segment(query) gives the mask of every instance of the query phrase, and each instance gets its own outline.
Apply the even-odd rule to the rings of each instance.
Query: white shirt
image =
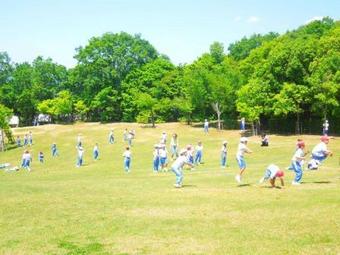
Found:
[[[204,127],[208,127],[209,126],[209,122],[207,121],[204,122]]]
[[[94,147],[93,151],[98,151],[98,146],[97,145],[95,146]]]
[[[239,143],[237,152],[236,157],[239,158],[244,156],[244,153],[249,151],[248,147],[244,144],[243,143]]]
[[[31,160],[31,156],[30,153],[24,153],[22,157],[23,160],[27,160],[30,161]]]
[[[171,167],[175,169],[178,169],[183,167],[183,166],[187,161],[187,160],[186,156],[182,156],[184,155],[180,156],[174,161],[174,162]]]
[[[195,148],[196,151],[202,151],[203,149],[203,145],[199,146],[198,144]]]
[[[159,157],[159,150],[157,149],[155,149],[153,153],[154,160],[155,159],[158,157]]]
[[[78,155],[79,157],[83,157],[84,151],[83,149],[78,149]]]
[[[304,153],[302,149],[300,148],[298,148],[294,154],[292,160],[292,161],[296,161],[301,162],[304,160],[302,159],[298,159],[298,157],[303,157],[304,155]]]
[[[273,164],[272,164],[268,166],[267,169],[268,170],[270,171],[270,179],[271,179],[275,178],[276,175],[279,170],[280,170],[279,167]]]
[[[321,142],[315,146],[312,151],[312,154],[318,157],[323,157],[328,150],[327,149],[327,145],[323,142]]]
[[[329,126],[329,123],[327,122],[326,121],[323,125],[324,129],[327,130],[328,130]]]
[[[127,158],[131,158],[131,151],[127,150],[123,153],[123,157]]]
[[[159,152],[160,157],[165,158],[167,157],[167,150],[165,149],[160,149]]]
[[[109,138],[113,137],[113,133],[112,130],[109,134]]]
[[[221,153],[226,154],[227,152],[227,146],[222,146],[221,151]]]
[[[171,146],[178,146],[178,138],[176,139],[175,140],[172,136],[170,143]]]

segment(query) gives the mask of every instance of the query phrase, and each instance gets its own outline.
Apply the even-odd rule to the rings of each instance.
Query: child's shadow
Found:
[[[243,187],[252,186],[250,184],[239,184],[238,187]]]
[[[192,185],[188,184],[190,185],[182,185],[182,188],[195,188],[198,186],[196,185]]]

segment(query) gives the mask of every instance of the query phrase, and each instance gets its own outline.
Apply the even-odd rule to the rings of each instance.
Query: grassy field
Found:
[[[305,171],[302,186],[290,185],[294,175],[291,171],[285,170],[286,186],[282,189],[270,189],[268,183],[262,187],[257,184],[268,164],[274,163],[283,168],[288,166],[295,148],[296,136],[270,136],[270,148],[261,148],[259,137],[251,137],[248,145],[255,153],[245,156],[248,166],[244,178],[245,185],[238,186],[233,177],[238,171],[235,154],[240,134],[236,131],[212,131],[206,136],[201,129],[179,124],[158,125],[157,129],[143,128],[136,124],[112,124],[102,125],[94,123],[61,126],[55,125],[14,129],[15,135],[22,135],[32,129],[35,144],[30,149],[33,156],[32,173],[22,170],[12,173],[0,172],[0,254],[319,254],[340,254],[340,141],[337,137],[330,141],[329,147],[336,154],[324,163],[319,171]],[[162,131],[167,131],[168,137],[174,132],[178,132],[180,145],[195,144],[201,139],[204,146],[204,164],[184,173],[184,188],[174,189],[175,175],[171,172],[154,174],[152,170],[152,157],[153,145],[159,141]],[[125,145],[121,136],[125,128],[135,129],[137,133],[133,148],[132,173],[124,173],[122,155]],[[0,153],[0,163],[8,162],[18,166],[24,149],[19,148]],[[82,133],[85,151],[85,167],[76,168],[76,135]],[[230,166],[223,170],[219,166],[220,148],[223,140],[229,140],[228,162]],[[319,140],[319,136],[302,136],[309,151]],[[92,149],[96,141],[100,145],[100,160],[96,162],[92,160]],[[57,142],[60,154],[59,158],[51,158],[50,149],[51,142]],[[107,140],[110,128],[115,131],[116,143],[110,146]],[[42,164],[37,161],[38,151],[44,151],[46,163]]]

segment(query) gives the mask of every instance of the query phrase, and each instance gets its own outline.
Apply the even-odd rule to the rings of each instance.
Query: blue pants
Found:
[[[154,171],[159,171],[159,164],[160,162],[159,157],[156,157],[153,161],[153,167]]]
[[[58,152],[57,149],[52,149],[52,157],[58,156]]]
[[[24,139],[24,146],[27,146],[28,144],[28,140],[26,139]]]
[[[247,168],[246,167],[246,163],[243,157],[238,157],[240,158],[236,158],[237,162],[239,166],[240,170],[243,169]]]
[[[204,132],[207,133],[208,133],[208,127],[204,127]]]
[[[128,146],[131,147],[132,145],[132,139],[128,139],[127,142],[128,142]]]
[[[39,157],[39,160],[42,164],[44,162],[44,158]]]
[[[318,160],[320,162],[324,161],[327,157],[326,155],[322,156],[317,156],[312,154],[312,159]]]
[[[195,164],[201,163],[202,157],[202,151],[197,151],[195,157]]]
[[[221,156],[221,166],[224,167],[226,166],[227,162],[227,154],[222,153]]]
[[[97,150],[96,149],[93,153],[93,157],[95,160],[98,159],[99,155],[99,151]]]
[[[183,174],[181,169],[176,168],[172,168],[172,171],[175,173],[176,177],[176,184],[181,185],[183,180]]]
[[[83,157],[79,157],[78,155],[77,160],[77,166],[80,166],[78,167],[82,166],[83,162]]]
[[[189,163],[193,164],[194,162],[194,160],[193,156],[190,155],[189,157],[189,161],[188,159]]]
[[[171,149],[172,157],[176,156],[174,157],[178,157],[177,146],[178,145],[173,145],[172,147],[171,145]]]
[[[292,164],[293,169],[295,173],[295,177],[294,181],[296,182],[300,182],[302,178],[303,173],[301,164],[299,164],[301,163],[297,161],[293,161]]]
[[[112,136],[110,136],[109,141],[110,144],[113,144],[114,142],[114,137]]]
[[[161,157],[160,160],[160,164],[161,166],[165,166],[167,162],[167,158],[165,157]]]
[[[130,166],[131,160],[130,158],[125,158],[124,161],[124,167],[125,171],[129,172],[128,171],[130,170]]]
[[[25,168],[29,168],[30,164],[30,160],[23,160],[22,163],[22,167]]]

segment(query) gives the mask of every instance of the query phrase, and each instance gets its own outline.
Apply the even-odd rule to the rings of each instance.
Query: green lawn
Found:
[[[255,153],[245,156],[248,166],[243,181],[250,185],[238,186],[234,179],[238,169],[234,158],[240,134],[236,131],[212,131],[206,136],[201,129],[179,124],[160,124],[156,129],[141,128],[138,124],[101,124],[54,125],[15,129],[14,134],[22,135],[31,129],[34,136],[34,144],[31,150],[34,159],[31,172],[20,171],[12,173],[0,172],[0,254],[319,254],[340,254],[340,170],[339,161],[340,141],[337,137],[330,141],[329,147],[336,154],[324,163],[319,171],[305,171],[302,186],[290,186],[294,175],[291,171],[285,170],[286,186],[282,189],[270,189],[268,185],[261,186],[257,184],[268,164],[274,163],[283,168],[288,166],[295,148],[296,136],[270,136],[270,148],[260,148],[260,137],[251,137],[248,145]],[[204,164],[191,171],[185,170],[183,189],[174,189],[175,175],[171,172],[156,174],[152,172],[152,157],[153,145],[159,141],[162,131],[178,133],[180,145],[195,144],[201,139],[204,147]],[[137,134],[133,147],[132,173],[124,173],[122,155],[125,146],[122,140],[122,132],[125,128],[136,129]],[[82,133],[85,150],[85,167],[76,168],[76,135]],[[0,163],[8,162],[18,166],[24,149],[13,149],[0,154]],[[219,166],[220,148],[223,140],[229,140],[228,161],[231,165],[223,171]],[[309,151],[319,140],[319,136],[303,136]],[[100,144],[100,161],[92,161],[92,149],[96,141]],[[55,141],[59,148],[60,158],[51,158],[49,146]],[[109,145],[107,140],[110,128],[115,130],[116,144]],[[38,151],[44,151],[46,163],[40,164],[37,160]]]

